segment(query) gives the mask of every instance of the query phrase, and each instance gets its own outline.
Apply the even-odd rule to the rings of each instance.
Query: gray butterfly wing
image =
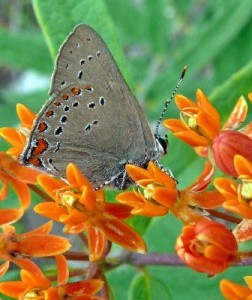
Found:
[[[22,161],[26,164],[35,166],[57,175],[65,177],[65,169],[69,162],[75,163],[96,188],[123,170],[125,163],[129,161],[139,164],[153,157],[156,150],[154,138],[147,121],[139,105],[122,76],[112,56],[104,42],[93,29],[85,25],[80,25],[70,35],[61,48],[57,61],[50,92],[52,99],[42,109],[37,118],[25,149],[21,157]]]

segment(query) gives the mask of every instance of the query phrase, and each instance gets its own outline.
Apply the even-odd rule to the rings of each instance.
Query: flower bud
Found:
[[[234,156],[238,154],[251,161],[252,161],[252,140],[246,135],[237,131],[228,130],[224,131],[221,131],[214,140],[212,146],[213,154],[216,164],[223,173],[236,177],[238,175],[235,169],[234,164]]]
[[[195,225],[187,225],[183,228],[183,232],[178,238],[176,244],[176,251],[178,256],[193,269],[199,272],[204,272],[210,275],[214,275],[223,271],[236,261],[237,253],[237,243],[233,234],[229,230],[229,229],[222,224],[207,220],[206,220],[195,223]]]

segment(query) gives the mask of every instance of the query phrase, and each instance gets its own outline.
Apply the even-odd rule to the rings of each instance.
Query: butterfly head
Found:
[[[168,139],[167,135],[165,135],[165,138],[163,138],[159,135],[155,135],[155,139],[157,148],[158,149],[158,153],[160,153],[160,155],[163,155],[167,154],[168,146],[169,146]]]

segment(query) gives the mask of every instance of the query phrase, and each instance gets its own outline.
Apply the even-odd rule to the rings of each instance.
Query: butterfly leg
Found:
[[[124,177],[124,173],[126,173],[126,171],[124,170],[122,171],[121,171],[112,177],[108,180],[107,180],[103,183],[102,184],[95,188],[95,190],[98,190],[110,185],[118,178],[123,174],[123,178]]]
[[[163,166],[158,160],[155,160],[154,162],[159,168],[170,176],[178,185],[179,182],[178,181],[174,176],[171,170],[171,169],[168,168]]]

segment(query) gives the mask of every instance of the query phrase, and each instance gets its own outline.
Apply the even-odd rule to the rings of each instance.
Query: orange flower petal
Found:
[[[62,285],[66,283],[67,282],[69,277],[69,273],[67,263],[67,261],[64,255],[58,255],[54,258],[56,258],[57,270],[58,270],[57,283],[58,285]]]
[[[84,223],[80,223],[76,225],[71,225],[67,224],[64,226],[63,231],[64,233],[73,234],[77,234],[83,232],[85,229],[86,231],[87,226],[86,222],[82,222]]]
[[[151,178],[156,182],[168,188],[176,188],[176,184],[177,184],[175,180],[165,172],[160,169],[153,161],[150,161],[148,165],[148,169],[150,172]]]
[[[8,154],[12,156],[18,157],[22,152],[23,150],[23,148],[26,142],[26,136],[16,129],[12,128],[5,127],[1,128],[0,129],[0,136],[2,136],[6,141],[12,145],[14,146],[8,150],[7,153]]]
[[[35,274],[31,272],[23,269],[20,273],[22,281],[23,282],[27,284],[27,287],[34,287],[42,289],[47,289],[49,286],[50,288],[51,283],[42,273],[38,276],[39,275],[33,275]]]
[[[237,188],[238,186],[236,182],[232,180],[225,178],[216,178],[214,181],[214,185],[218,191],[219,191],[223,194],[225,198],[231,200],[236,200],[237,198]]]
[[[110,203],[106,202],[108,203],[104,203],[104,211],[109,214],[117,218],[122,219],[126,219],[130,217],[131,215],[131,210],[132,208],[128,205],[121,204],[115,203]]]
[[[87,210],[91,211],[95,211],[96,207],[96,193],[89,185],[87,186],[82,186],[82,194],[79,200],[79,202],[85,206]]]
[[[0,152],[0,160],[1,170],[5,173],[14,178],[25,183],[37,184],[36,178],[38,174],[41,174],[39,172],[29,167],[24,166],[20,165],[20,163],[12,158],[11,156],[3,152]]]
[[[236,155],[234,158],[234,164],[236,171],[239,175],[239,178],[246,179],[252,179],[252,163],[248,160],[242,156],[240,155]]]
[[[51,220],[36,228],[35,229],[25,233],[26,237],[27,235],[40,234],[49,234],[51,232],[53,225],[53,221]]]
[[[250,288],[251,291],[252,287],[252,276],[244,276],[244,280],[249,288]]]
[[[30,190],[29,189],[27,185],[19,181],[14,179],[11,177],[10,176],[8,181],[12,184],[12,185],[17,195],[20,202],[21,207],[25,210],[26,209],[30,206],[31,198]]]
[[[127,164],[126,167],[126,171],[133,181],[137,182],[138,181],[144,178],[150,178],[149,176],[149,172],[145,169],[141,168],[141,167],[129,164]]]
[[[62,222],[70,226],[75,226],[79,224],[80,223],[86,222],[90,217],[89,215],[79,211],[75,209],[68,214],[64,215],[63,214],[60,218],[60,222]]]
[[[71,246],[71,245],[67,239],[59,236],[54,235],[50,235],[38,234],[28,235],[22,234],[22,239],[19,241],[18,246],[18,251],[32,257],[42,257],[53,256],[58,255],[68,250]]]
[[[34,211],[39,214],[49,218],[53,220],[55,220],[59,222],[62,215],[66,215],[68,214],[66,209],[64,207],[60,206],[53,202],[44,202],[46,203],[41,203],[37,205],[34,207]]]
[[[19,164],[18,164],[15,169],[12,168],[13,171],[15,171],[14,174],[17,179],[26,183],[35,184],[37,183],[37,176],[42,173],[37,170],[30,168],[32,167],[23,166]]]
[[[207,157],[208,155],[208,147],[204,146],[198,146],[200,147],[195,147],[194,150],[198,156],[203,157]]]
[[[32,129],[33,124],[36,117],[36,114],[34,113],[28,108],[24,105],[20,103],[19,102],[16,106],[16,108],[17,114],[21,122],[21,126],[26,128],[28,129]]]
[[[154,204],[150,202],[146,202],[146,204],[132,209],[132,215],[139,215],[148,217],[161,216],[168,214],[169,210],[167,207]]]
[[[160,204],[169,209],[173,208],[173,207],[176,202],[178,195],[177,189],[176,191],[174,188],[174,190],[163,187],[156,187],[153,194],[153,199],[154,199]]]
[[[106,239],[105,235],[98,229],[93,227],[89,227],[87,230],[88,243],[89,253],[89,258],[91,262],[96,261],[100,259],[104,251]]]
[[[144,240],[129,226],[118,219],[113,217],[107,216],[103,218],[99,218],[97,221],[97,225],[100,229],[110,241],[114,242],[129,250],[134,251],[141,253],[145,253],[146,251],[146,246]]]
[[[59,190],[64,188],[68,186],[63,180],[61,180],[54,178],[51,176],[44,174],[42,174],[37,177],[38,184],[41,185],[48,195],[54,199],[57,199],[58,191]]]
[[[240,215],[244,218],[251,219],[252,217],[252,208],[245,203],[240,202],[236,200],[228,200],[224,202],[222,206],[223,206],[223,208],[229,211]]]
[[[246,117],[248,109],[248,106],[244,96],[241,96],[238,100],[235,106],[228,119],[224,125],[223,128],[224,130],[229,129],[236,129],[242,123],[243,123]]]
[[[207,161],[204,166],[204,168],[202,172],[195,182],[186,188],[186,190],[195,191],[201,191],[207,187],[211,181],[214,175],[215,169],[215,168],[211,163],[210,161]]]
[[[126,204],[132,207],[136,207],[134,206],[139,205],[139,201],[141,204],[143,200],[142,197],[139,196],[140,193],[135,191],[127,191],[125,192],[120,193],[116,196],[116,200],[121,203]]]
[[[0,201],[1,201],[5,200],[8,194],[8,184],[6,179],[6,182],[2,182],[3,185],[2,186],[0,190]],[[0,179],[2,181],[1,177]],[[1,173],[0,175],[1,176]]]
[[[190,130],[185,124],[185,123],[180,120],[176,119],[167,119],[163,121],[163,123],[164,127],[165,127],[169,130],[175,133],[180,132],[190,131]]]
[[[71,283],[69,283],[64,286],[64,290],[66,294],[74,295],[75,293],[87,295],[95,295],[102,287],[104,283],[101,280],[97,279],[91,279],[89,280],[82,281]]]
[[[41,270],[34,262],[29,259],[23,258],[13,258],[11,261],[17,265],[22,269],[27,270],[32,274],[37,277],[40,278],[41,284],[46,285],[48,285],[48,281],[50,284],[50,282],[44,275]]]
[[[180,94],[176,94],[175,97],[175,102],[177,106],[180,110],[182,110],[190,108],[197,109],[198,107],[196,103],[192,100]]]
[[[238,300],[247,299],[249,300],[248,296],[252,296],[252,292],[249,288],[235,283],[225,279],[224,279],[220,281],[220,288],[222,293],[226,298],[227,299],[236,299]]]
[[[246,135],[252,139],[252,122],[249,123],[239,131],[243,132],[242,133]]]
[[[23,216],[24,210],[22,209],[1,209],[0,212],[0,226],[7,224],[10,224],[17,221],[18,220]]]
[[[218,191],[200,191],[202,192],[198,193],[191,194],[191,198],[193,199],[193,202],[201,207],[209,209],[213,209],[221,206],[226,200],[226,198]]]
[[[215,124],[216,128],[219,128],[220,131],[220,116],[218,112],[210,102],[207,97],[205,93],[200,89],[198,89],[196,93],[197,102],[199,106],[200,110],[201,109],[211,116],[212,116],[212,118],[213,122],[210,122]]]
[[[188,144],[193,147],[206,146],[210,143],[209,142],[204,136],[200,136],[200,135],[193,131],[186,131],[188,132],[184,132],[174,133],[174,134],[176,137],[182,140]]]
[[[19,299],[19,296],[22,295],[25,291],[27,287],[26,283],[24,283],[20,281],[9,281],[11,282],[6,282],[0,283],[0,292],[7,296],[12,297],[16,299]]]
[[[66,170],[66,174],[68,181],[71,185],[80,189],[84,186],[89,187],[87,188],[92,189],[92,187],[88,180],[87,180],[75,165],[71,163],[69,163]]]
[[[4,262],[4,263],[0,265],[0,276],[1,278],[4,274],[5,275],[9,268],[9,261],[8,261]]]
[[[214,139],[219,132],[220,130],[220,122],[216,122],[216,121],[209,113],[204,111],[200,111],[198,114],[197,119],[197,123],[203,133],[203,135],[209,139],[211,141]]]

